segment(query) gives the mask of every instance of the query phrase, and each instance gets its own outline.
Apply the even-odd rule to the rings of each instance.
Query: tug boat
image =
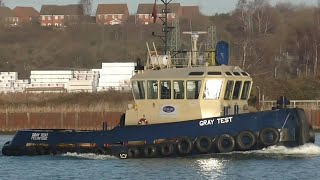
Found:
[[[288,147],[294,147],[315,142],[315,136],[312,127],[307,120],[304,110],[299,108],[286,108],[290,101],[282,96],[277,102],[277,106],[267,111],[250,112],[248,102],[252,86],[252,79],[249,74],[237,66],[228,66],[228,43],[221,41],[217,43],[215,51],[205,52],[202,57],[197,50],[197,40],[201,32],[190,32],[192,40],[192,50],[188,52],[183,60],[171,58],[170,53],[159,55],[154,43],[152,52],[147,44],[148,53],[145,65],[137,60],[136,73],[131,79],[131,83],[134,103],[129,105],[125,113],[121,116],[119,125],[107,131],[107,122],[103,124],[102,130],[88,131],[81,131],[70,129],[31,129],[19,130],[10,142],[5,143],[2,149],[2,154],[8,156],[35,155],[52,155],[70,152],[103,154],[115,156],[123,159],[136,158],[173,157],[217,153],[225,153],[235,151],[247,151],[261,149],[269,146],[280,145]]]
[[[219,61],[199,63],[190,57],[185,64],[176,62],[168,55],[156,55],[156,50],[150,51],[148,45],[148,59],[144,67],[138,61],[135,74],[131,79],[134,104],[129,104],[126,113],[121,116],[119,125],[108,131],[105,124],[103,130],[95,131],[80,131],[69,129],[33,129],[19,130],[11,141],[6,143],[2,149],[2,154],[10,156],[59,154],[69,152],[106,154],[116,156],[120,158],[132,158],[171,157],[237,151],[244,151],[260,149],[270,146],[279,145],[293,147],[315,142],[314,132],[307,120],[303,109],[295,108],[287,108],[289,101],[284,97],[278,100],[278,105],[271,110],[253,112],[249,111],[248,99],[252,88],[252,79],[249,74],[238,67],[225,65]],[[221,54],[219,44],[223,47],[227,47],[227,43],[220,41],[217,45],[217,54]]]

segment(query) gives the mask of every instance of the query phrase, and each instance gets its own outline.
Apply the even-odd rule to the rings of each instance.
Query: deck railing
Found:
[[[289,103],[288,107],[293,108],[301,108],[305,109],[320,110],[320,100],[290,100],[290,105]],[[265,101],[267,100],[262,100],[260,103],[260,109],[262,110],[266,110],[271,109],[271,108],[276,106],[276,100],[271,100]]]

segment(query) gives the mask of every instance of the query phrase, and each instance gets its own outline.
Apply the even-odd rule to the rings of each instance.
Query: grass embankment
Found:
[[[34,93],[20,93],[0,94],[0,112],[104,112],[122,112],[126,110],[127,104],[132,102],[132,96],[130,92],[107,91],[109,92],[89,93]]]

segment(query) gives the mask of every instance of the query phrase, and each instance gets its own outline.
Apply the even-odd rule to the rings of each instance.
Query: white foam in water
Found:
[[[261,150],[252,151],[248,151],[245,153],[262,154],[273,154],[278,155],[303,156],[316,156],[320,155],[320,147],[314,144],[309,143],[298,147],[290,148],[282,146],[273,146],[265,148]]]
[[[116,157],[108,155],[99,155],[92,153],[81,154],[77,153],[71,153],[67,152],[66,154],[62,154],[62,156],[68,157],[72,157],[85,159],[100,160],[116,159],[117,159]]]

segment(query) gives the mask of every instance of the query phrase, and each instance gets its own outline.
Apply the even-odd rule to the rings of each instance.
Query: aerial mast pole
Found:
[[[168,37],[169,33],[173,27],[168,26],[168,13],[170,13],[169,9],[168,8],[168,4],[173,0],[161,0],[161,1],[164,5],[164,9],[162,9],[162,13],[165,15],[161,17],[159,17],[163,23],[162,33],[163,31],[164,33],[164,35],[155,35],[155,34],[153,31],[152,34],[153,36],[160,37],[163,41],[165,43],[164,50],[164,54],[168,54],[168,49],[169,51],[168,44]]]

